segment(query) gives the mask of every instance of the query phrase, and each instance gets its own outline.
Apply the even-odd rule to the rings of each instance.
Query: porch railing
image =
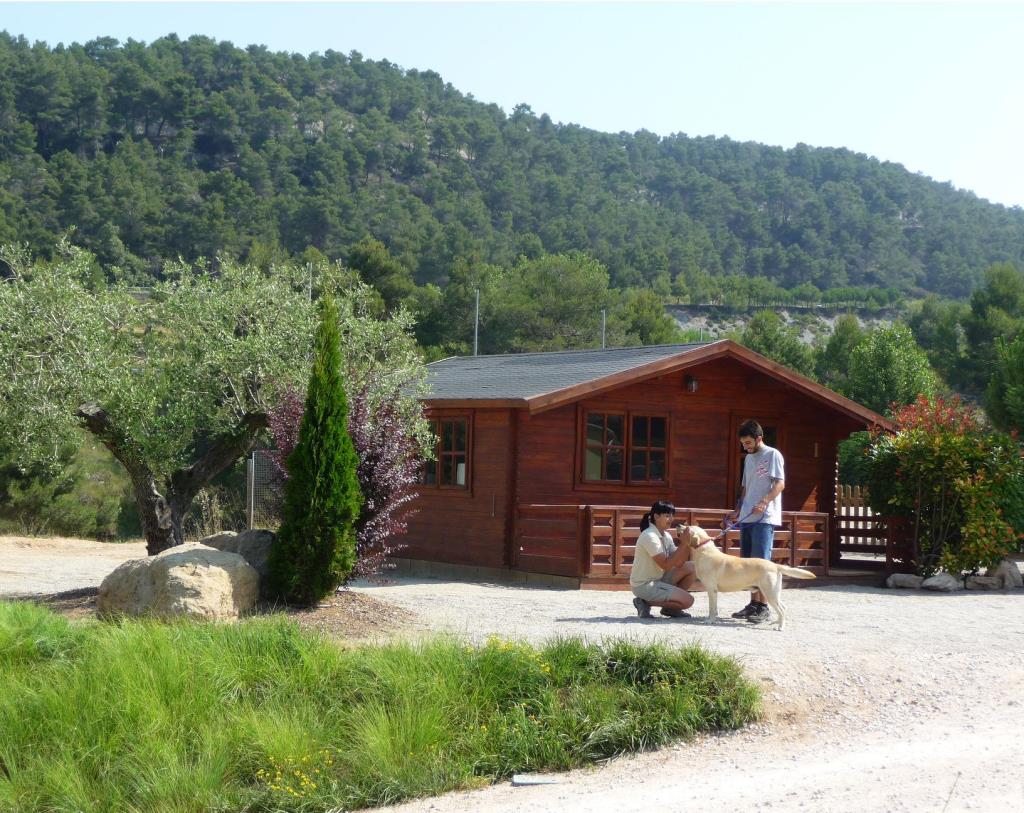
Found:
[[[585,564],[584,577],[615,579],[628,577],[631,568],[642,517],[647,509],[633,506],[588,506],[583,507],[582,529],[585,549],[581,558]],[[811,512],[783,512],[781,529],[776,529],[772,557],[773,561],[810,570],[818,575],[828,575],[828,514]],[[710,534],[718,535],[723,520],[730,511],[719,509],[676,508],[676,523],[700,526]],[[727,534],[724,549],[735,556],[740,554],[740,532],[736,530]]]
[[[627,580],[631,569],[640,522],[647,507],[616,505],[541,504],[521,504],[516,511],[515,551],[512,566],[521,570],[605,581]],[[830,515],[816,512],[783,512],[783,527],[776,530],[772,560],[808,569],[819,575],[829,575],[829,568],[837,564],[893,572],[907,569],[914,556],[908,519],[844,512],[836,514],[832,528]],[[697,525],[714,535],[718,534],[721,522],[728,512],[721,509],[677,508],[676,522]],[[739,555],[739,531],[732,531],[726,538],[726,551]],[[834,546],[842,546],[838,556]]]
[[[610,581],[627,580],[631,568],[645,507],[617,505],[552,505],[524,504],[517,509],[515,567],[522,570]],[[828,575],[828,531],[830,518],[828,514],[809,512],[783,512],[781,529],[776,530],[772,557],[774,561],[811,570],[818,575]],[[676,508],[676,523],[699,526],[713,535],[718,535],[722,521],[730,513],[722,509]],[[736,529],[727,535],[723,549],[734,555],[740,554],[740,533]]]

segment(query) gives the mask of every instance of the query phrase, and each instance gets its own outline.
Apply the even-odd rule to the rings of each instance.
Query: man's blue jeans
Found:
[[[774,534],[774,527],[767,523],[741,523],[741,558],[757,558],[771,560],[772,554]]]

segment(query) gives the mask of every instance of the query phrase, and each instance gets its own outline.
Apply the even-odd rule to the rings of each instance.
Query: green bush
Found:
[[[12,462],[0,466],[0,529],[27,535],[56,534],[66,536],[102,539],[118,538],[129,482],[124,470],[103,447],[91,438],[83,436],[81,446],[68,445],[59,450],[55,464],[50,467],[38,467],[22,470]],[[129,498],[128,513],[134,512],[134,505]]]
[[[219,810],[316,811],[365,807],[489,783],[521,771],[562,770],[711,731],[734,730],[758,718],[760,692],[744,678],[736,660],[711,655],[695,645],[677,649],[622,640],[593,645],[576,639],[555,640],[539,648],[495,638],[476,646],[450,638],[343,649],[306,634],[281,617],[250,619],[232,626],[144,621],[70,623],[33,604],[0,604],[0,810],[13,812],[134,810],[183,813]]]
[[[936,392],[937,384],[935,373],[930,367],[927,357],[917,344],[910,329],[898,323],[870,331],[850,352],[845,378],[843,394],[881,414],[888,414],[890,410],[912,402],[921,394],[931,397]]]
[[[939,570],[957,574],[996,564],[1016,547],[1024,529],[1024,467],[1019,446],[1012,437],[985,429],[976,410],[966,406],[956,398],[930,401],[921,396],[916,402],[898,411],[894,418],[898,432],[877,436],[869,451],[868,483],[872,509],[878,513],[909,517],[917,571],[927,576]]]
[[[356,523],[359,517],[362,499],[357,477],[358,460],[347,426],[348,407],[341,376],[341,361],[337,306],[329,296],[322,300],[320,321],[315,342],[315,355],[298,442],[287,462],[289,477],[285,485],[282,523],[269,558],[269,587],[271,593],[291,603],[309,605],[317,602],[344,582],[353,569],[356,559]]]
[[[872,441],[870,433],[866,431],[853,432],[848,438],[838,443],[838,482],[844,485],[857,486],[867,485],[869,473],[869,462],[868,453],[871,447]]]

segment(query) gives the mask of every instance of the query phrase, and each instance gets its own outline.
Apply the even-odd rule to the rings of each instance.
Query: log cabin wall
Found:
[[[633,384],[525,418],[520,427],[518,493],[519,504],[561,504],[648,505],[658,499],[669,499],[682,507],[727,508],[735,504],[733,489],[739,476],[738,462],[741,456],[736,431],[741,420],[751,417],[778,430],[780,449],[786,458],[787,486],[782,498],[784,511],[831,511],[837,441],[859,428],[854,421],[769,376],[730,359],[720,359],[680,372]],[[667,485],[620,485],[583,483],[581,476],[581,413],[587,410],[630,411],[669,414],[670,424],[670,458]],[[688,392],[684,384],[687,374],[697,380],[697,392]]]
[[[446,417],[467,416],[470,421],[470,462],[467,489],[421,487],[413,504],[417,512],[409,519],[408,532],[402,539],[408,546],[398,554],[400,557],[474,566],[505,567],[510,565],[507,528],[513,507],[509,487],[514,464],[515,416],[510,409],[481,409],[449,410],[428,410],[428,417]]]

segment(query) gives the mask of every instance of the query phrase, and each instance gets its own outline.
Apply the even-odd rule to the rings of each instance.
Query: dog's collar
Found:
[[[694,547],[698,548],[706,544],[714,542],[713,538],[710,537],[705,540]]]

